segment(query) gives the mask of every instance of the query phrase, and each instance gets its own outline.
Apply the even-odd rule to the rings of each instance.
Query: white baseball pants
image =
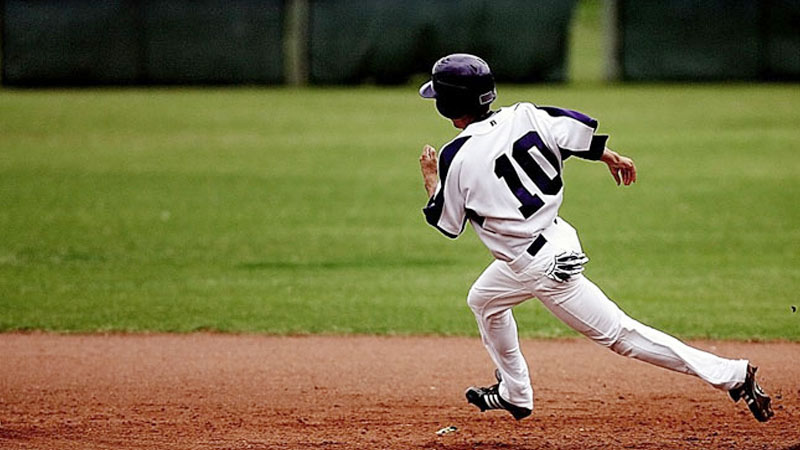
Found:
[[[630,318],[594,284],[582,275],[572,277],[568,282],[560,283],[545,276],[545,270],[556,254],[567,250],[582,251],[577,233],[565,220],[558,218],[554,224],[542,233],[548,242],[533,256],[526,252],[510,263],[495,260],[480,276],[469,291],[468,304],[475,315],[484,345],[501,374],[500,395],[512,404],[533,409],[533,393],[527,365],[519,346],[516,323],[511,308],[533,297],[538,298],[546,308],[567,325],[596,342],[620,354],[644,361],[660,367],[697,376],[719,389],[728,390],[737,387],[745,380],[748,360],[729,360],[689,346],[673,337]]]

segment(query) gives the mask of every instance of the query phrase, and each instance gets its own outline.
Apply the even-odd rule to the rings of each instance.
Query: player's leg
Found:
[[[565,221],[559,219],[544,232],[548,241],[525,270],[530,276],[529,288],[549,310],[566,324],[594,341],[611,349],[620,354],[638,359],[665,368],[697,376],[720,389],[729,390],[742,384],[746,377],[748,361],[726,359],[689,346],[671,336],[647,326],[629,317],[593,283],[582,275],[575,276],[566,282],[558,282],[545,276],[546,269],[557,253],[564,251],[581,251],[579,239],[574,229]]]
[[[579,276],[565,283],[561,283],[548,279],[541,280],[542,289],[536,295],[550,311],[566,324],[598,343],[620,354],[644,361],[664,368],[697,376],[718,389],[729,390],[744,383],[747,371],[748,361],[727,359],[692,347],[665,333],[643,324],[628,316],[595,285],[585,277]]]
[[[769,396],[765,394],[755,379],[755,369],[745,360],[723,358],[690,346],[667,334],[643,324],[628,316],[595,285],[581,274],[563,283],[548,278],[545,274],[555,255],[565,250],[580,251],[580,244],[574,229],[565,222],[560,221],[547,230],[548,242],[524,270],[530,277],[528,283],[532,291],[550,311],[568,325],[598,343],[607,347],[620,354],[638,359],[664,368],[697,376],[717,388],[727,391],[735,401],[744,398],[755,418],[760,421],[767,421],[772,415]]]
[[[495,261],[483,272],[470,289],[467,301],[476,318],[483,342],[491,358],[500,372],[503,380],[499,387],[500,396],[513,405],[533,409],[533,396],[527,364],[521,351],[518,339],[517,326],[511,308],[532,297],[530,292],[504,262]]]

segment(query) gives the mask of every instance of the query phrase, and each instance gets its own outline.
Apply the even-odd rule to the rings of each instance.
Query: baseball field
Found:
[[[794,84],[500,86],[498,106],[523,101],[576,109],[596,117],[612,148],[635,159],[640,178],[632,188],[617,188],[602,164],[570,159],[566,164],[563,216],[577,228],[590,259],[586,273],[631,316],[722,355],[752,359],[773,399],[777,417],[765,424],[756,423],[744,407],[697,380],[625,359],[578,337],[533,300],[514,310],[537,392],[534,416],[518,423],[502,412],[479,413],[462,398],[466,385],[491,383],[493,371],[464,298],[470,285],[492,258],[471,232],[452,242],[425,224],[420,210],[426,201],[417,161],[425,142],[440,148],[456,131],[416,94],[416,87],[306,88],[0,90],[0,403],[0,448],[252,448],[271,449],[798,448],[800,441],[800,226],[800,92]],[[434,432],[448,425],[458,430],[439,436]]]

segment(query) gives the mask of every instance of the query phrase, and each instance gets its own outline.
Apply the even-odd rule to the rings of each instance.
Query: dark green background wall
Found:
[[[2,81],[4,85],[27,86],[49,85],[204,84],[275,84],[302,81],[318,84],[403,83],[416,74],[427,73],[437,57],[457,51],[476,53],[488,60],[500,81],[517,82],[563,81],[567,79],[567,42],[577,0],[81,0],[3,0],[2,7]],[[597,39],[616,43],[616,49],[606,61],[623,80],[800,80],[800,0],[582,0],[615,15]]]
[[[800,0],[619,0],[619,29],[621,40],[620,57],[623,80],[709,80],[746,79],[775,80],[800,78]]]
[[[520,82],[543,81],[561,81],[566,79],[566,55],[568,27],[575,0],[492,0],[431,1],[427,0],[351,0],[347,1],[321,1],[312,3],[310,22],[310,78],[312,82],[359,82],[369,78],[379,82],[402,82],[415,73],[427,73],[436,59],[449,53],[460,52],[474,53],[486,57],[499,80]]]
[[[282,29],[283,0],[101,0],[39,0],[33,1],[5,0],[3,15],[3,83],[13,85],[152,84],[189,83],[279,83],[283,81]]]
[[[66,0],[5,0],[3,15],[3,83],[8,85],[281,83],[284,79],[284,39],[287,33],[285,11],[292,0]],[[529,81],[556,81],[565,79],[567,29],[575,0],[542,0],[536,3],[523,0],[403,0],[309,0],[305,30],[307,78],[312,83],[402,82],[413,74],[427,72],[438,57],[458,50],[483,54],[491,61],[500,80]]]

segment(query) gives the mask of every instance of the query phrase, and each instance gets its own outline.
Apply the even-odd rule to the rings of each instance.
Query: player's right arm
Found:
[[[539,114],[539,119],[547,124],[555,142],[564,159],[574,155],[583,159],[603,161],[608,167],[617,184],[623,184],[627,186],[636,181],[636,169],[632,159],[620,155],[607,147],[608,136],[596,134],[598,124],[597,120],[577,111],[553,107],[546,107],[533,106]]]

